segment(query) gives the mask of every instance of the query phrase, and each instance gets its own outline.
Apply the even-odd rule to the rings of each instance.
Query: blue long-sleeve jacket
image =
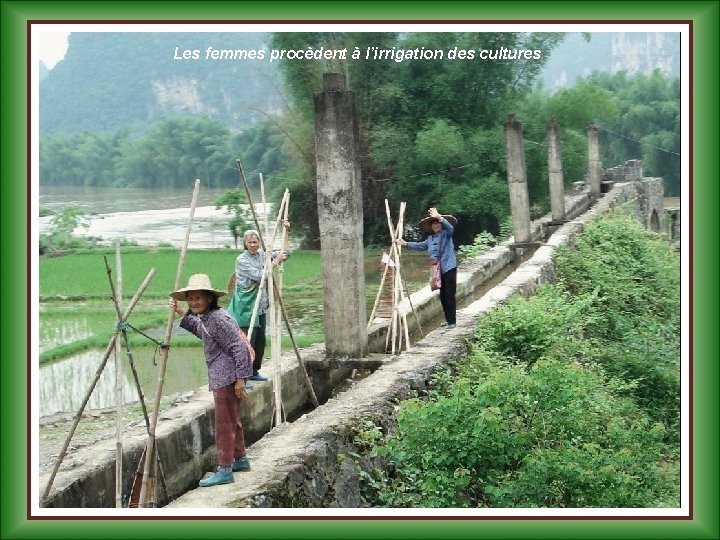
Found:
[[[427,250],[430,258],[439,258],[441,270],[443,274],[457,267],[454,245],[452,238],[454,227],[448,220],[444,219],[441,222],[442,229],[437,233],[430,234],[424,241],[418,242],[407,242],[406,247],[415,250]]]

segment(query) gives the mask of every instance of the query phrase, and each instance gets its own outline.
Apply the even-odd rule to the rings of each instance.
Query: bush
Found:
[[[518,297],[510,299],[506,305],[485,315],[476,330],[476,336],[479,346],[508,360],[528,364],[533,363],[570,339],[573,347],[578,347],[577,341],[584,336],[584,327],[591,323],[582,315],[587,313],[587,306],[593,302],[594,294],[572,300],[560,287],[546,285],[539,287],[536,295],[528,300]]]
[[[519,365],[500,364],[484,378],[476,381],[462,378],[449,395],[427,404],[414,400],[406,403],[398,414],[398,433],[376,452],[393,461],[396,469],[380,499],[389,506],[450,507],[632,507],[649,506],[667,491],[663,459],[668,451],[662,441],[664,431],[661,424],[652,425],[630,399],[619,397],[618,383],[608,379],[600,369],[585,369],[574,363],[542,360],[528,371]]]
[[[564,286],[571,294],[578,295],[590,292],[597,292],[598,301],[595,307],[606,321],[603,333],[609,336],[618,331],[621,320],[629,317],[653,315],[666,320],[679,323],[680,280],[678,255],[670,250],[668,243],[656,235],[648,232],[636,221],[618,211],[610,216],[593,220],[587,224],[582,234],[577,236],[573,247],[559,247],[555,260],[557,273]]]
[[[461,245],[458,249],[458,258],[461,260],[477,256],[488,250],[490,248],[497,244],[496,238],[490,232],[483,231],[475,236],[474,240],[472,245]]]
[[[636,400],[652,418],[666,423],[673,434],[679,422],[680,298],[680,268],[678,256],[664,239],[643,229],[637,222],[619,211],[608,217],[591,221],[577,238],[574,246],[558,249],[555,262],[558,275],[567,290],[576,295],[594,293],[596,300],[587,306],[586,316],[594,315],[593,322],[585,327],[585,336],[591,346],[587,350],[588,361],[601,363],[607,373],[615,377],[639,382],[634,392]]]

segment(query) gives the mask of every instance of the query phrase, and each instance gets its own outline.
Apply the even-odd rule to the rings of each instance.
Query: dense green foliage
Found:
[[[410,202],[404,221],[409,225],[421,218],[429,201],[460,219],[454,237],[456,245],[472,244],[481,231],[500,237],[510,211],[503,126],[508,114],[515,113],[523,126],[527,179],[533,219],[549,211],[546,133],[551,118],[559,123],[564,180],[567,185],[584,179],[587,156],[586,128],[592,121],[599,127],[601,159],[605,167],[619,165],[629,159],[642,159],[646,176],[663,176],[667,194],[679,195],[680,110],[680,79],[655,72],[649,75],[595,73],[580,79],[573,87],[550,93],[538,84],[542,69],[565,35],[556,33],[447,33],[281,32],[272,34],[267,44],[250,36],[237,46],[261,43],[271,49],[348,49],[346,60],[290,60],[256,62],[252,78],[227,76],[227,67],[208,73],[208,61],[161,61],[152,54],[138,57],[141,84],[120,69],[110,77],[98,72],[97,96],[108,95],[106,85],[116,83],[115,99],[142,103],[147,97],[145,62],[153,62],[159,81],[197,79],[203,97],[215,95],[224,108],[229,97],[266,84],[279,69],[284,85],[271,84],[273,94],[282,93],[282,105],[239,107],[252,115],[252,121],[238,122],[229,110],[192,116],[187,109],[169,109],[146,116],[140,129],[120,113],[104,130],[43,129],[40,150],[40,185],[172,187],[200,177],[205,185],[230,189],[238,187],[237,158],[242,161],[250,184],[257,185],[259,172],[264,174],[269,199],[278,201],[286,188],[291,192],[289,218],[309,249],[320,247],[316,200],[313,95],[321,90],[323,72],[342,72],[356,97],[363,194],[365,244],[383,244],[387,237],[384,199]],[[540,59],[505,61],[448,59],[448,51],[500,50],[541,50]],[[364,58],[373,48],[401,51],[420,49],[443,52],[443,59],[404,60]],[[42,97],[50,110],[73,110],[74,104],[58,107],[60,87],[50,79]],[[161,46],[162,37],[140,34],[135,46],[138,51]],[[208,36],[181,36],[185,48],[206,50]],[[91,38],[86,33],[71,34],[81,46],[70,50],[86,50]],[[61,62],[49,77],[62,81],[71,76]],[[84,113],[91,119],[96,102],[88,97]],[[93,45],[101,55],[114,48],[108,42],[104,48]],[[117,83],[116,76],[133,80],[133,85]],[[77,87],[77,81],[67,80],[69,88]],[[238,41],[221,34],[227,43]],[[248,69],[239,63],[231,69]],[[356,49],[361,59],[351,59]]]
[[[40,184],[51,186],[87,186],[165,188],[187,185],[188,179],[200,178],[207,187],[235,187],[240,182],[236,159],[241,159],[246,172],[261,170],[272,173],[280,166],[279,148],[257,149],[272,137],[273,127],[264,122],[246,131],[232,136],[225,123],[205,118],[176,117],[163,119],[142,135],[131,138],[126,129],[110,134],[90,134],[58,135],[42,138],[40,144]],[[256,175],[249,175],[248,182],[255,185],[257,181]],[[259,140],[256,144],[246,144],[249,136]]]
[[[619,110],[618,121],[599,124],[601,157],[606,166],[620,164],[629,159],[642,159],[645,176],[660,176],[664,178],[666,195],[680,196],[680,124],[681,120],[680,101],[680,78],[667,78],[657,70],[649,75],[638,75],[631,78],[623,71],[614,74],[596,73],[586,79],[590,83],[613,93]]]
[[[537,295],[528,299],[515,298],[481,318],[471,355],[455,361],[451,371],[437,373],[430,400],[417,399],[404,403],[397,414],[397,432],[375,446],[375,453],[389,461],[395,469],[388,475],[377,471],[367,477],[376,505],[422,507],[660,507],[679,505],[679,301],[679,260],[663,240],[646,232],[635,222],[621,214],[589,223],[572,248],[562,248],[555,257],[561,284],[541,287]]]
[[[465,33],[371,34],[335,33],[273,34],[272,45],[279,48],[357,48],[362,54],[371,46],[387,49],[471,50],[499,48],[543,50],[543,59],[531,62],[483,62],[462,60],[384,61],[373,60],[340,62],[286,61],[280,65],[291,99],[292,153],[286,153],[284,176],[293,178],[292,190],[308,196],[292,202],[293,221],[303,227],[311,244],[317,239],[313,153],[312,134],[312,94],[322,87],[321,76],[324,71],[344,72],[358,103],[366,243],[380,242],[384,236],[383,199],[412,201],[405,221],[411,223],[422,216],[429,201],[460,218],[455,235],[456,245],[472,244],[478,233],[485,231],[497,236],[509,213],[503,123],[508,113],[515,112],[523,125],[527,176],[533,219],[549,211],[546,133],[551,118],[559,123],[565,185],[584,179],[587,156],[586,127],[593,121],[601,130],[601,159],[606,166],[622,164],[626,159],[644,159],[646,174],[666,177],[669,194],[679,193],[679,121],[674,112],[679,108],[679,79],[664,77],[658,70],[651,75],[599,74],[578,81],[575,87],[552,93],[539,88],[532,89],[545,60],[563,37],[558,34],[489,34]],[[642,109],[646,122],[637,121]]]
[[[680,79],[664,76],[658,69],[648,75],[638,74],[631,76],[623,71],[612,73],[596,73],[579,79],[573,87],[553,93],[538,89],[520,105],[519,113],[526,138],[532,141],[544,141],[547,121],[553,117],[562,129],[561,143],[564,175],[575,180],[582,179],[584,161],[587,151],[586,128],[592,121],[597,125],[599,132],[600,160],[606,168],[619,165],[630,159],[642,159],[645,176],[663,176],[666,195],[680,195]],[[534,176],[529,171],[537,167],[546,171],[546,150],[535,145],[527,145],[526,150],[529,190],[537,195],[546,194],[548,189],[546,172],[538,185],[533,187]]]
[[[415,61],[376,60],[319,62],[292,60],[280,64],[292,101],[294,131],[311,134],[313,104],[310,96],[322,87],[322,73],[328,71],[345,72],[348,86],[356,95],[359,127],[366,243],[380,242],[386,237],[383,199],[413,201],[405,221],[411,223],[422,217],[426,204],[432,201],[461,219],[455,235],[457,243],[469,243],[481,229],[498,234],[500,223],[508,212],[507,186],[503,179],[505,167],[504,142],[499,126],[510,107],[529,91],[546,58],[562,38],[562,34],[482,33],[327,33],[293,34],[273,33],[272,44],[274,48],[348,48],[349,54],[356,48],[363,56],[370,47],[403,50],[423,49],[444,52],[443,59]],[[490,62],[446,59],[450,50],[501,49],[542,50],[543,59],[518,62]],[[297,137],[303,148],[288,158],[288,175],[296,178],[295,185],[314,197],[314,139]],[[316,235],[317,217],[311,208],[300,210],[296,199],[294,223],[299,223]]]

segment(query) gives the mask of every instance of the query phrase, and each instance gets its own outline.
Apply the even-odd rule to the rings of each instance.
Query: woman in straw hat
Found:
[[[240,401],[246,398],[245,382],[252,372],[250,352],[236,322],[230,314],[219,306],[218,299],[224,292],[213,288],[207,274],[195,274],[190,277],[187,286],[171,293],[170,306],[181,317],[180,326],[202,339],[208,372],[209,386],[213,393],[215,406],[215,431],[217,454],[219,464],[214,474],[199,481],[199,486],[204,487],[234,482],[233,472],[250,470],[250,464],[246,456],[244,432],[239,415]],[[187,301],[187,312],[177,302],[181,300]]]
[[[434,206],[428,208],[428,216],[419,222],[420,231],[428,235],[424,241],[418,242],[407,242],[401,239],[397,240],[399,244],[414,250],[427,250],[430,258],[439,261],[441,276],[440,290],[439,294],[445,317],[445,322],[441,326],[448,329],[456,328],[456,285],[457,265],[454,245],[452,237],[457,219],[450,215],[441,215]]]

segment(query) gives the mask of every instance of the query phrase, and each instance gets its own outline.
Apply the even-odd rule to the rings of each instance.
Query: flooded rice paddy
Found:
[[[117,238],[149,246],[162,244],[180,247],[184,238],[192,195],[191,190],[156,191],[144,189],[78,188],[42,188],[39,205],[42,209],[57,212],[69,207],[78,208],[89,217],[89,228],[76,230],[76,234],[100,238],[102,244],[110,244]],[[90,389],[99,369],[101,374],[84,409],[103,409],[115,406],[116,387],[115,374],[115,352],[107,359],[104,368],[100,369],[105,349],[104,345],[71,354],[53,362],[40,365],[32,382],[40,416],[76,412]],[[201,187],[190,239],[189,249],[233,247],[234,242],[227,228],[229,216],[222,210],[215,210],[214,203],[226,190],[207,190]],[[170,396],[195,389],[208,383],[202,348],[198,347],[175,346],[172,340],[163,387],[163,395]],[[98,335],[98,321],[91,316],[75,316],[71,313],[44,317],[41,304],[37,347],[40,352]],[[131,349],[141,388],[146,398],[154,399],[158,376],[159,353],[153,343],[130,331]],[[322,298],[299,298],[287,302],[287,310],[295,335],[322,333]],[[403,257],[403,277],[413,290],[419,289],[427,274],[427,263],[423,254],[413,253]],[[127,352],[122,347],[119,353],[121,369],[120,393],[125,404],[135,402],[139,399]],[[376,261],[366,261],[366,283],[368,287],[368,315],[374,300],[382,269],[379,253]],[[40,233],[48,232],[51,216],[39,219]],[[69,302],[67,311],[78,313],[79,302]],[[155,338],[161,342],[165,327],[155,330]],[[173,338],[184,334],[175,323]],[[256,212],[262,216],[263,205],[256,205]],[[102,335],[112,336],[112,329],[108,328]],[[271,356],[266,352],[267,363]]]

